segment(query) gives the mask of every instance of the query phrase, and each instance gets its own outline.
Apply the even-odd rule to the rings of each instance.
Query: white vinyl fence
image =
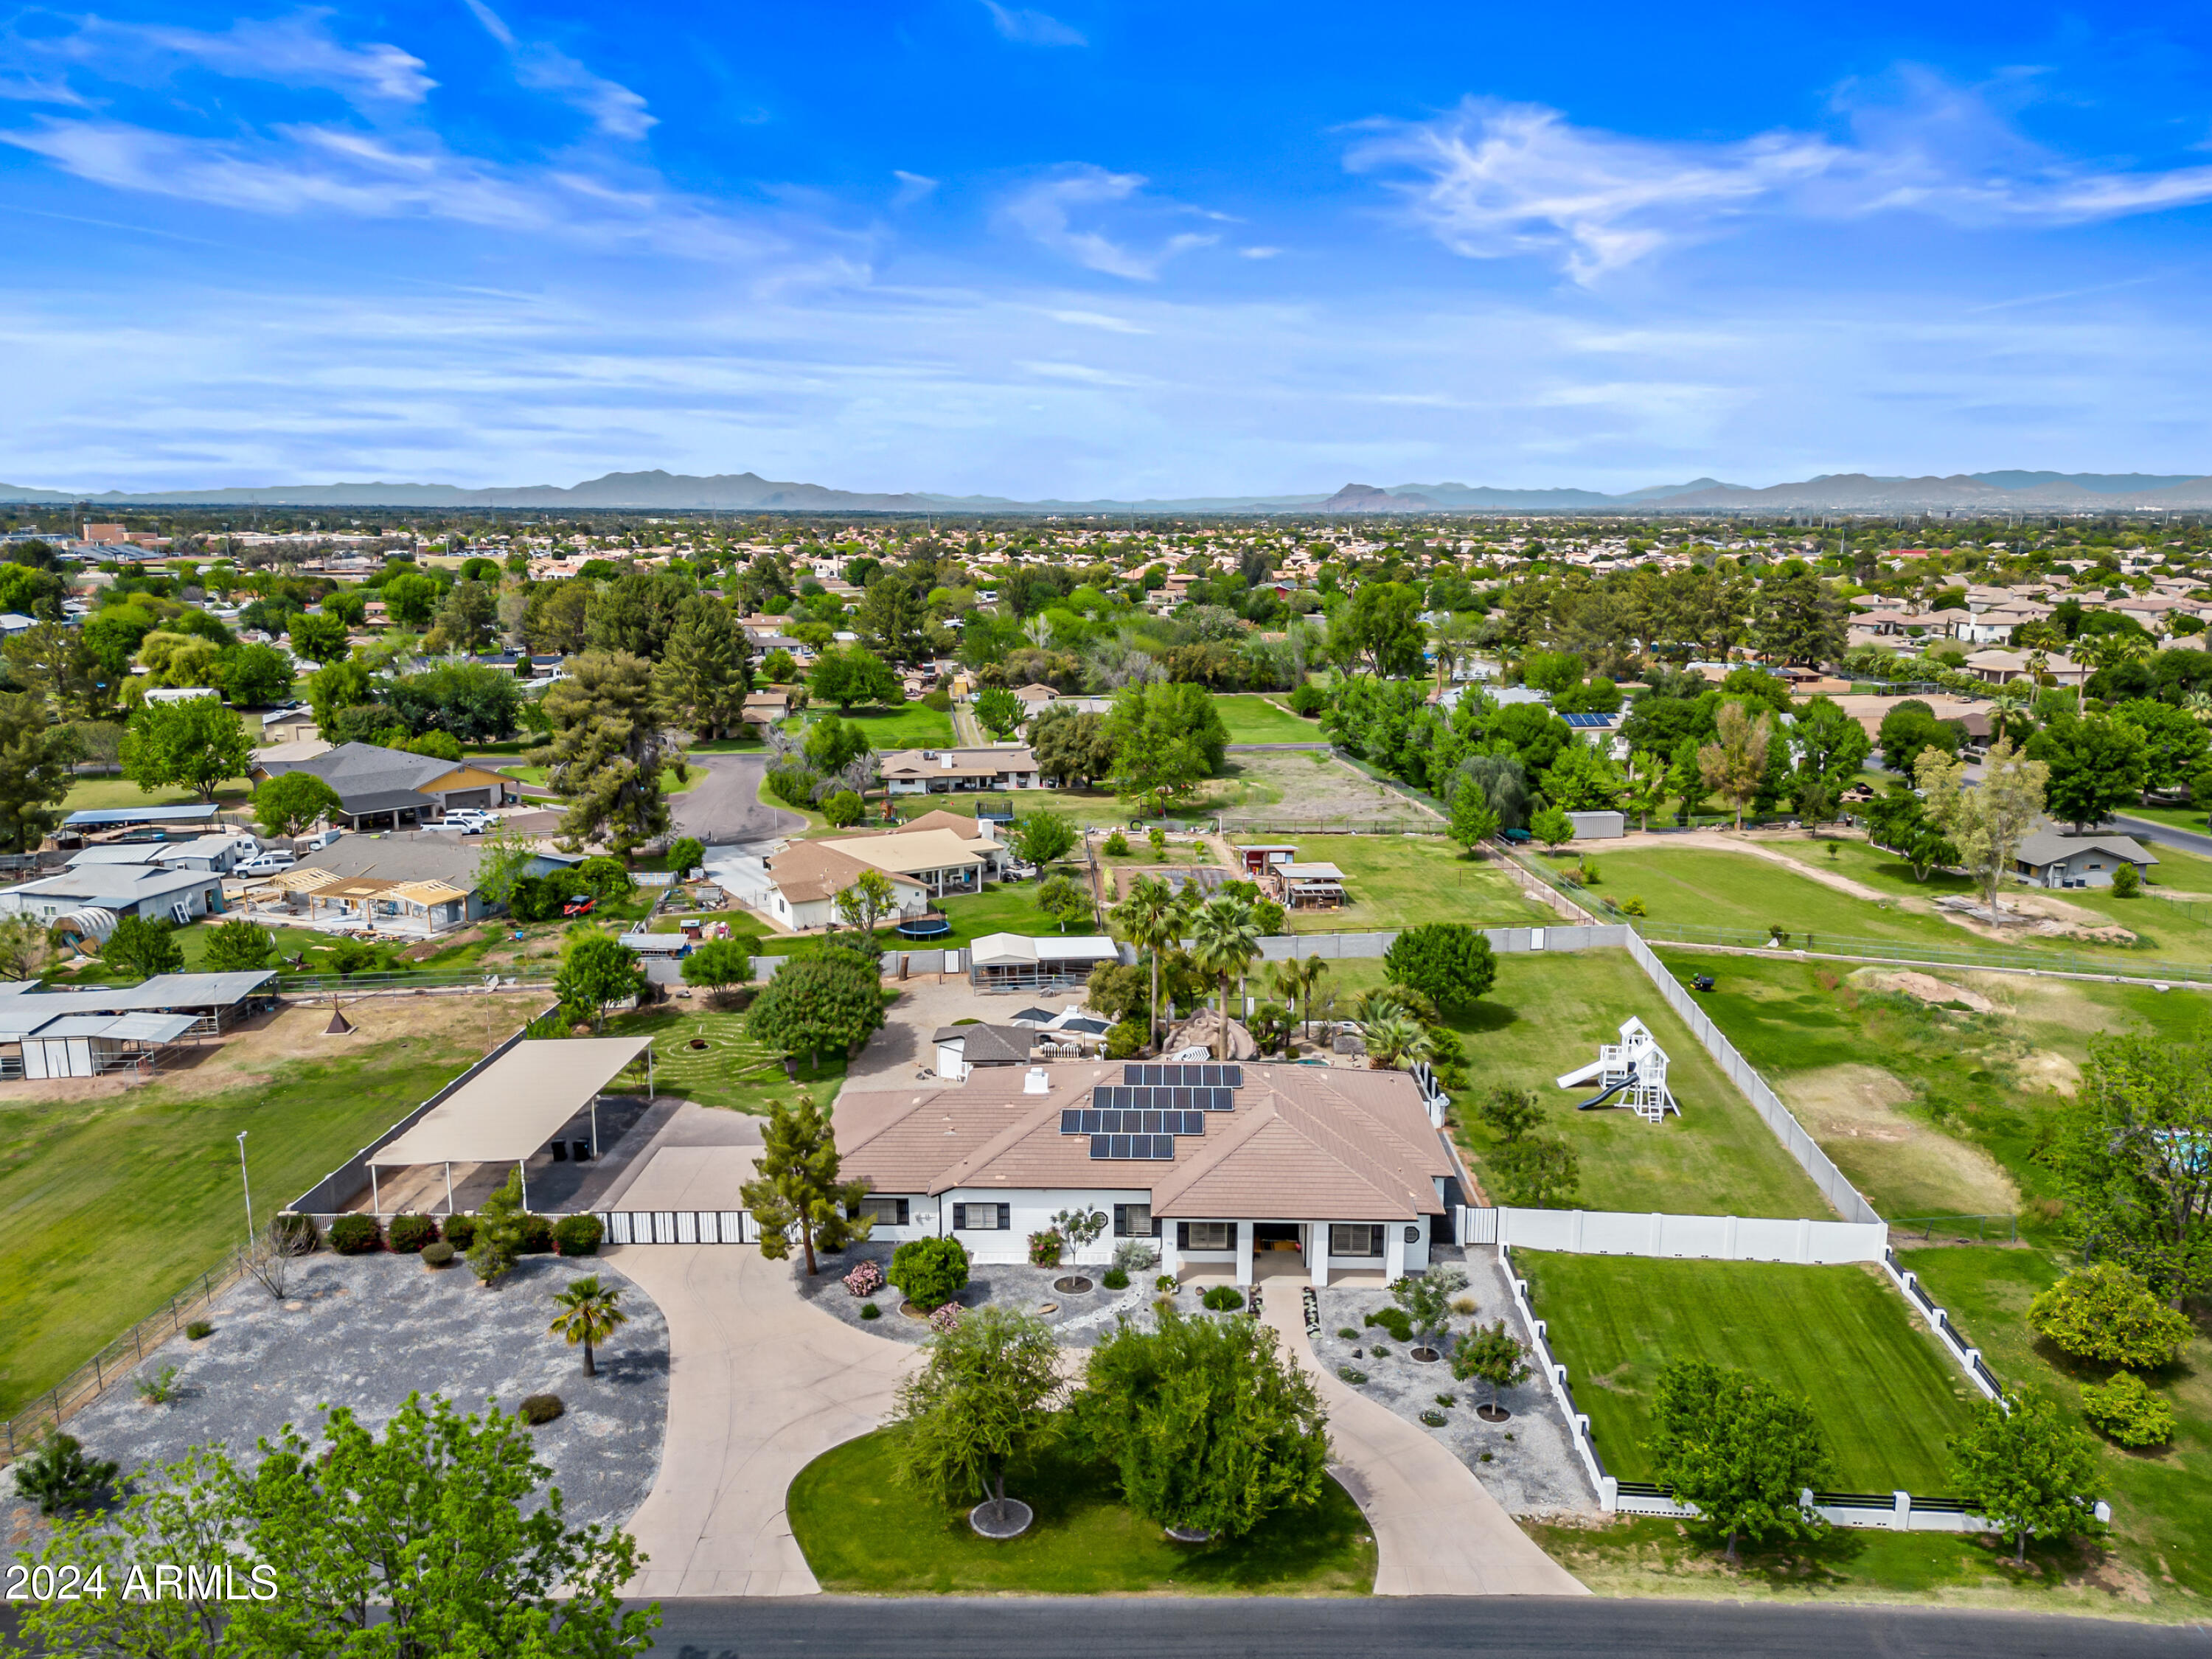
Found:
[[[1816,1264],[1882,1261],[1887,1251],[1887,1228],[1881,1222],[1856,1223],[1813,1219],[1460,1206],[1455,1217],[1457,1242],[1463,1245],[1500,1245],[1566,1253]]]
[[[758,1226],[745,1211],[708,1212],[616,1211],[597,1212],[610,1244],[704,1243],[757,1244],[760,1239]]]

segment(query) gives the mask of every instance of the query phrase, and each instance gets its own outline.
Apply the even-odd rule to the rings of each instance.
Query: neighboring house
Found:
[[[322,778],[339,794],[343,806],[333,821],[348,829],[393,828],[433,821],[455,808],[507,805],[520,798],[511,779],[479,767],[362,743],[348,743],[317,754],[293,759],[257,756],[251,776],[256,783],[291,771],[306,771]]]
[[[261,848],[257,839],[249,835],[233,833],[204,836],[190,841],[94,843],[73,854],[67,861],[71,869],[91,865],[130,866],[156,866],[175,870],[228,875],[236,866],[257,855]]]
[[[937,1075],[949,1082],[963,1081],[971,1071],[979,1068],[1011,1067],[1027,1064],[1035,1039],[1030,1029],[1017,1025],[999,1026],[973,1024],[942,1027],[933,1036]]]
[[[907,794],[1040,787],[1042,779],[1032,750],[1026,744],[1009,744],[977,748],[904,750],[883,757],[879,769],[890,794]]]
[[[788,693],[781,690],[763,690],[746,694],[740,719],[746,724],[765,726],[773,726],[788,716],[791,711],[791,700]]]
[[[266,886],[282,897],[277,902],[308,926],[352,927],[431,935],[478,920],[490,910],[477,885],[482,848],[447,834],[342,838],[268,879]],[[580,861],[580,856],[540,851],[522,872],[539,877]]]
[[[1001,933],[978,938],[969,949],[970,981],[980,989],[1036,989],[1079,988],[1085,984],[1092,969],[1102,963],[1120,961],[1120,948],[1110,937],[1048,935],[1035,937]]]
[[[0,612],[0,637],[11,637],[37,626],[35,618],[16,612]]]
[[[179,703],[201,700],[221,701],[222,692],[212,687],[177,687],[173,688],[153,688],[143,691],[143,701],[149,704]]]
[[[896,830],[793,843],[762,861],[769,880],[762,909],[782,925],[799,932],[836,923],[836,896],[872,868],[891,878],[896,896],[894,921],[925,914],[933,900],[953,894],[980,892],[985,881],[1002,873],[1009,854],[990,824],[945,811],[933,811]]]
[[[1127,1238],[1152,1240],[1170,1274],[1196,1267],[1225,1269],[1242,1285],[1286,1273],[1318,1285],[1346,1271],[1372,1273],[1382,1283],[1424,1270],[1464,1182],[1413,1078],[1403,1073],[1282,1065],[1178,1066],[1074,1064],[980,1068],[962,1084],[840,1096],[836,1123],[842,1177],[872,1183],[863,1205],[879,1242],[956,1236],[979,1263],[1025,1261],[1028,1234],[1048,1227],[1054,1212],[1079,1207],[1111,1215],[1112,1229],[1080,1255],[1103,1261]]]
[[[262,723],[262,746],[266,747],[289,744],[298,740],[315,738],[318,728],[312,709],[305,708],[290,708],[278,710],[264,717]]]
[[[2136,840],[2124,835],[2099,833],[2079,836],[2064,835],[2047,826],[2031,834],[2020,845],[2016,855],[2015,871],[2032,884],[2049,888],[2097,888],[2112,886],[2114,870],[2122,863],[2133,864],[2142,876],[2160,861]]]
[[[1989,649],[1971,653],[1964,659],[1963,669],[1990,684],[2002,684],[2028,677],[2031,653],[2008,649]],[[2090,672],[2063,654],[2049,653],[2042,666],[2054,685],[2069,688],[2079,684]]]
[[[838,921],[835,896],[854,884],[864,873],[878,867],[828,842],[798,842],[762,860],[769,882],[760,908],[778,923],[797,933],[830,926]],[[892,919],[903,920],[923,915],[929,907],[930,891],[922,883],[903,875],[891,875],[894,898]]]
[[[52,924],[88,909],[100,911],[115,919],[129,915],[181,924],[223,909],[221,877],[204,871],[169,869],[157,866],[94,863],[0,890],[0,912],[21,912]],[[79,930],[105,939],[111,925]]]

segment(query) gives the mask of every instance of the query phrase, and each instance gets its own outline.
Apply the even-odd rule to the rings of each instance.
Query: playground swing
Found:
[[[1577,1103],[1576,1110],[1589,1110],[1613,1105],[1626,1106],[1646,1122],[1659,1123],[1669,1110],[1680,1116],[1680,1109],[1667,1087],[1668,1055],[1640,1020],[1632,1017],[1620,1027],[1620,1042],[1601,1044],[1598,1060],[1558,1077],[1558,1087],[1571,1088],[1597,1083],[1601,1092],[1586,1101]]]

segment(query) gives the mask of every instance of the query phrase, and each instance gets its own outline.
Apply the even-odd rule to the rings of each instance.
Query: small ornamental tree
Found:
[[[173,936],[173,928],[165,921],[152,921],[135,914],[123,917],[100,950],[102,959],[114,967],[144,978],[183,971],[183,951]]]
[[[593,1348],[609,1340],[617,1328],[629,1322],[629,1315],[619,1307],[617,1288],[604,1284],[595,1274],[577,1279],[552,1297],[560,1311],[549,1326],[550,1333],[582,1348],[582,1374],[588,1378],[597,1376]]]
[[[2051,1401],[2013,1395],[2007,1400],[1976,1402],[1967,1429],[1948,1441],[1954,1494],[1972,1511],[1993,1523],[2000,1534],[2015,1538],[2015,1565],[2024,1565],[2027,1540],[2031,1534],[2053,1540],[2094,1534],[2100,1528],[2091,1497],[2097,1477],[2097,1449],[2092,1437],[2063,1424]]]
[[[1012,826],[1007,840],[1011,849],[1024,862],[1041,868],[1066,857],[1076,847],[1078,837],[1074,827],[1066,817],[1054,812],[1038,811],[1023,815]]]
[[[1063,933],[1072,923],[1090,921],[1092,913],[1091,899],[1085,886],[1068,876],[1054,876],[1039,884],[1035,898],[1039,908],[1058,923]]]
[[[924,1365],[902,1382],[891,1420],[895,1476],[903,1484],[946,1504],[970,1498],[994,1498],[997,1517],[1005,1518],[1006,1467],[1023,1457],[1054,1427],[1050,1404],[1061,1388],[1057,1368],[1059,1350],[1050,1329],[1033,1314],[988,1305],[932,1338]]]
[[[811,1094],[802,1094],[794,1108],[775,1103],[765,1131],[758,1177],[742,1185],[742,1199],[759,1225],[763,1256],[774,1260],[787,1259],[795,1233],[810,1276],[817,1273],[817,1249],[840,1251],[851,1241],[868,1237],[872,1219],[859,1212],[860,1202],[870,1188],[867,1180],[840,1180],[840,1158],[829,1115],[820,1110]]]
[[[665,860],[667,867],[680,881],[693,870],[702,866],[705,854],[703,843],[696,837],[685,836],[676,839],[669,847]]]
[[[1506,1144],[1516,1142],[1535,1127],[1544,1115],[1540,1102],[1533,1090],[1502,1084],[1494,1085],[1476,1109],[1485,1127]]]
[[[2079,1391],[2083,1415],[2093,1425],[2118,1444],[2133,1449],[2170,1443],[2178,1425],[2177,1415],[2169,1403],[2151,1392],[2140,1377],[2132,1372],[2122,1370],[2103,1384],[2084,1383]]]
[[[681,962],[681,973],[687,984],[707,988],[719,995],[731,986],[744,983],[750,977],[750,958],[744,942],[735,939],[707,940]]]
[[[748,1016],[748,1033],[756,1040],[791,1055],[806,1052],[811,1072],[818,1073],[820,1053],[825,1049],[843,1056],[884,1024],[883,1003],[878,979],[866,963],[846,952],[835,955],[787,961],[755,1000]]]
[[[1406,1313],[1412,1328],[1423,1346],[1431,1347],[1448,1325],[1452,1298],[1469,1283],[1466,1271],[1452,1264],[1437,1263],[1420,1274],[1401,1276],[1389,1289],[1394,1302]]]
[[[991,688],[981,691],[974,700],[974,711],[978,720],[988,732],[999,738],[1005,738],[1012,732],[1019,722],[1023,712],[1020,702],[1012,692],[1000,688]]]
[[[244,919],[237,919],[217,925],[208,933],[204,965],[210,972],[252,971],[266,967],[272,948],[272,935],[263,925]]]
[[[1826,1485],[1832,1466],[1828,1449],[1808,1403],[1781,1393],[1747,1372],[1698,1360],[1669,1362],[1657,1378],[1650,1438],[1644,1443],[1654,1462],[1654,1480],[1699,1511],[1693,1526],[1726,1539],[1725,1556],[1734,1562],[1741,1537],[1808,1539],[1826,1530],[1823,1518],[1801,1505],[1801,1493]]]
[[[633,1000],[646,991],[650,984],[639,956],[612,936],[587,927],[568,935],[554,983],[563,1010],[576,1020],[589,1022],[595,1030],[603,1029],[608,1008],[616,1004]]]
[[[836,906],[840,921],[872,936],[879,920],[896,914],[899,897],[890,877],[879,870],[865,869],[851,884],[836,893]]]
[[[2073,1272],[2035,1297],[2028,1310],[2029,1323],[2069,1355],[2100,1363],[2137,1369],[2154,1369],[2175,1363],[2193,1332],[2188,1317],[2158,1300],[2141,1277],[2119,1262],[2104,1260]]]
[[[1498,1397],[1502,1389],[1517,1386],[1533,1373],[1525,1360],[1526,1348],[1508,1330],[1503,1317],[1486,1328],[1477,1325],[1459,1340],[1451,1355],[1452,1375],[1460,1382],[1481,1381],[1490,1385],[1489,1409],[1494,1416],[1498,1410]]]
[[[1534,815],[1530,823],[1530,832],[1548,848],[1554,851],[1572,841],[1575,833],[1573,825],[1566,812],[1555,805],[1548,805]]]
[[[1169,1309],[1149,1333],[1125,1322],[1090,1352],[1082,1386],[1069,1403],[1070,1428],[1081,1444],[1115,1466],[1124,1500],[1133,1510],[1162,1526],[1224,1538],[1240,1537],[1280,1509],[1310,1509],[1324,1492],[1330,1453],[1325,1414],[1310,1375],[1279,1352],[1276,1331],[1259,1320],[1189,1318]]]
[[[937,1309],[954,1298],[968,1282],[970,1265],[965,1247],[957,1237],[922,1237],[900,1244],[894,1251],[889,1279],[912,1304],[926,1310]]]
[[[1384,954],[1387,979],[1421,992],[1442,1011],[1468,1007],[1493,988],[1497,975],[1496,959],[1487,936],[1470,926],[1441,921],[1418,926],[1401,932]]]
[[[342,799],[324,779],[307,771],[291,771],[267,779],[256,789],[252,805],[256,819],[264,833],[273,837],[295,838],[307,833],[314,824],[342,808]]]
[[[1473,776],[1462,776],[1450,799],[1448,837],[1471,854],[1477,846],[1498,834],[1500,818],[1480,785]]]

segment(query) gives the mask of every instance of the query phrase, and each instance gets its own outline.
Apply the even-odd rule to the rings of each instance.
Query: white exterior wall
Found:
[[[1019,1190],[957,1188],[927,1202],[937,1206],[926,1228],[921,1225],[921,1201],[910,1207],[908,1237],[942,1232],[960,1238],[972,1261],[981,1263],[1027,1263],[1029,1234],[1051,1227],[1055,1212],[1083,1207],[1106,1214],[1108,1224],[1097,1240],[1079,1252],[1071,1248],[1063,1250],[1062,1261],[1104,1264],[1111,1261],[1116,1243],[1111,1226],[1115,1205],[1151,1204],[1150,1188]],[[952,1230],[953,1205],[989,1202],[1009,1206],[1009,1225],[1005,1230]]]

